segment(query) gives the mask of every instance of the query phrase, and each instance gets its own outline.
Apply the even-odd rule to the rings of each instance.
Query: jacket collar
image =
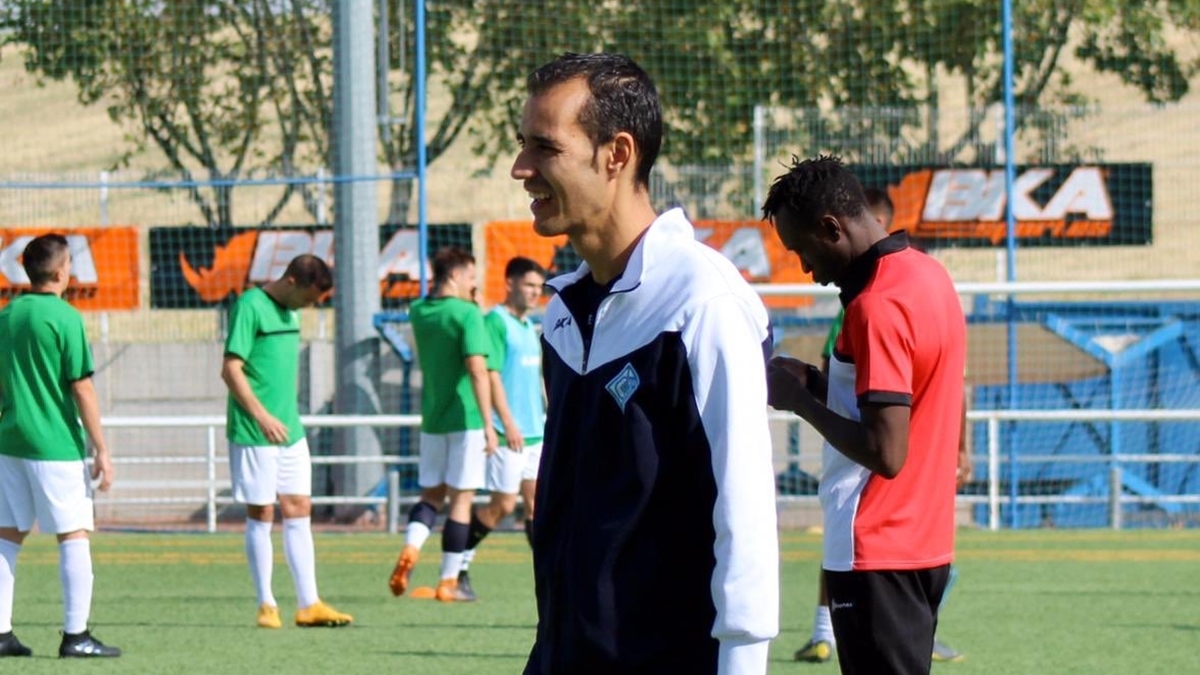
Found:
[[[674,208],[658,216],[651,224],[635,247],[624,271],[611,289],[612,293],[627,292],[640,285],[646,270],[650,269],[663,254],[663,250],[676,240],[695,240],[694,229],[681,208]],[[560,275],[548,280],[546,284],[559,293],[590,274],[590,269],[585,260],[574,272]]]

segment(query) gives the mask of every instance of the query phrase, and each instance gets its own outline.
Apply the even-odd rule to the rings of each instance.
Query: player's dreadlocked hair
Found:
[[[764,219],[773,222],[780,211],[786,207],[797,219],[799,224],[805,227],[814,226],[820,217],[826,214],[841,218],[861,216],[868,211],[867,199],[859,181],[842,163],[838,157],[821,155],[813,159],[801,160],[794,156],[788,171],[777,178],[772,184],[762,209]]]

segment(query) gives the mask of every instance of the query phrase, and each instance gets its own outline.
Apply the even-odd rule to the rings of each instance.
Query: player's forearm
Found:
[[[254,393],[244,373],[241,368],[227,364],[222,371],[222,377],[236,403],[256,420],[268,413]]]
[[[490,383],[486,369],[480,372],[472,368],[470,375],[471,383],[475,399],[480,411],[481,416],[485,424],[489,426],[493,408]]]
[[[811,424],[815,430],[835,448],[844,455],[869,469],[877,462],[878,458],[869,456],[866,450],[866,434],[862,423],[839,415],[814,398],[811,397],[800,402],[794,412]]]
[[[964,388],[963,410],[960,423],[959,454],[969,456],[970,450],[969,427],[967,415],[969,400],[969,395]]]
[[[72,383],[71,390],[84,428],[95,449],[97,455],[108,454],[108,449],[102,430],[100,410],[92,379],[89,377]]]
[[[506,393],[503,386],[501,377],[499,371],[489,371],[490,392],[491,396],[491,403],[500,419],[501,423],[507,427],[515,427],[515,421],[511,414],[511,410],[508,405],[507,400]]]
[[[811,424],[818,433],[824,438],[840,453],[873,473],[890,478],[895,476],[903,464],[903,458],[893,458],[884,450],[886,445],[871,437],[864,423],[844,417],[834,412],[812,397],[807,397],[794,411]]]

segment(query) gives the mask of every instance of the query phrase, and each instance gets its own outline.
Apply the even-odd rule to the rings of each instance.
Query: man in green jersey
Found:
[[[430,295],[411,304],[410,317],[422,379],[420,455],[419,471],[420,499],[410,511],[405,543],[388,584],[393,595],[400,596],[407,590],[411,572],[418,560],[420,550],[430,534],[440,508],[449,498],[449,511],[442,535],[443,554],[440,580],[433,595],[439,600],[448,602],[470,600],[458,587],[458,577],[468,536],[472,501],[476,490],[484,487],[486,458],[497,450],[497,436],[490,423],[492,408],[487,360],[491,347],[481,311],[473,301],[477,284],[474,256],[459,247],[440,250],[433,259],[433,289]]]
[[[472,511],[469,535],[459,580],[460,591],[467,597],[475,598],[467,571],[477,546],[500,522],[514,511],[519,493],[524,503],[524,518],[526,535],[532,545],[535,494],[545,422],[545,400],[542,373],[540,332],[530,317],[542,295],[547,274],[538,263],[527,257],[514,257],[505,266],[506,298],[484,317],[492,342],[492,349],[488,365],[494,410],[492,425],[501,433],[498,451],[488,457],[486,488],[491,492],[490,503]]]
[[[111,486],[114,474],[110,453],[102,432],[99,408],[92,379],[93,363],[81,315],[60,297],[70,284],[71,260],[68,242],[62,235],[48,234],[32,239],[24,250],[22,263],[32,288],[0,311],[0,657],[30,656],[32,652],[13,635],[12,622],[16,563],[21,547],[36,519],[43,531],[56,533],[59,544],[59,569],[65,615],[59,657],[117,657],[121,649],[106,645],[89,634],[88,623],[94,587],[89,532],[94,529],[92,491],[85,459],[84,429],[95,448],[90,477],[103,492]]]
[[[306,254],[292,259],[281,278],[245,292],[232,309],[221,375],[229,390],[226,425],[234,500],[247,505],[245,550],[258,598],[257,626],[278,629],[282,624],[271,586],[274,557],[271,536],[276,497],[282,510],[284,551],[297,593],[296,626],[343,626],[352,622],[352,616],[337,611],[320,600],[317,589],[311,519],[311,459],[306,437],[299,418],[297,385],[300,338],[300,319],[298,309],[312,305],[333,286],[330,269],[322,259]]]

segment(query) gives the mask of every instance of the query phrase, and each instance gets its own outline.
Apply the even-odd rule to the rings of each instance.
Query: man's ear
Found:
[[[56,283],[69,282],[69,278],[70,274],[67,268],[70,261],[68,256],[57,268],[54,273]]]
[[[844,229],[840,220],[836,217],[830,214],[826,214],[819,219],[818,224],[818,228],[829,241],[836,243],[844,236]]]
[[[627,132],[620,132],[607,144],[610,145],[606,167],[610,174],[617,174],[628,167],[633,167],[636,160],[636,144],[631,134]]]

